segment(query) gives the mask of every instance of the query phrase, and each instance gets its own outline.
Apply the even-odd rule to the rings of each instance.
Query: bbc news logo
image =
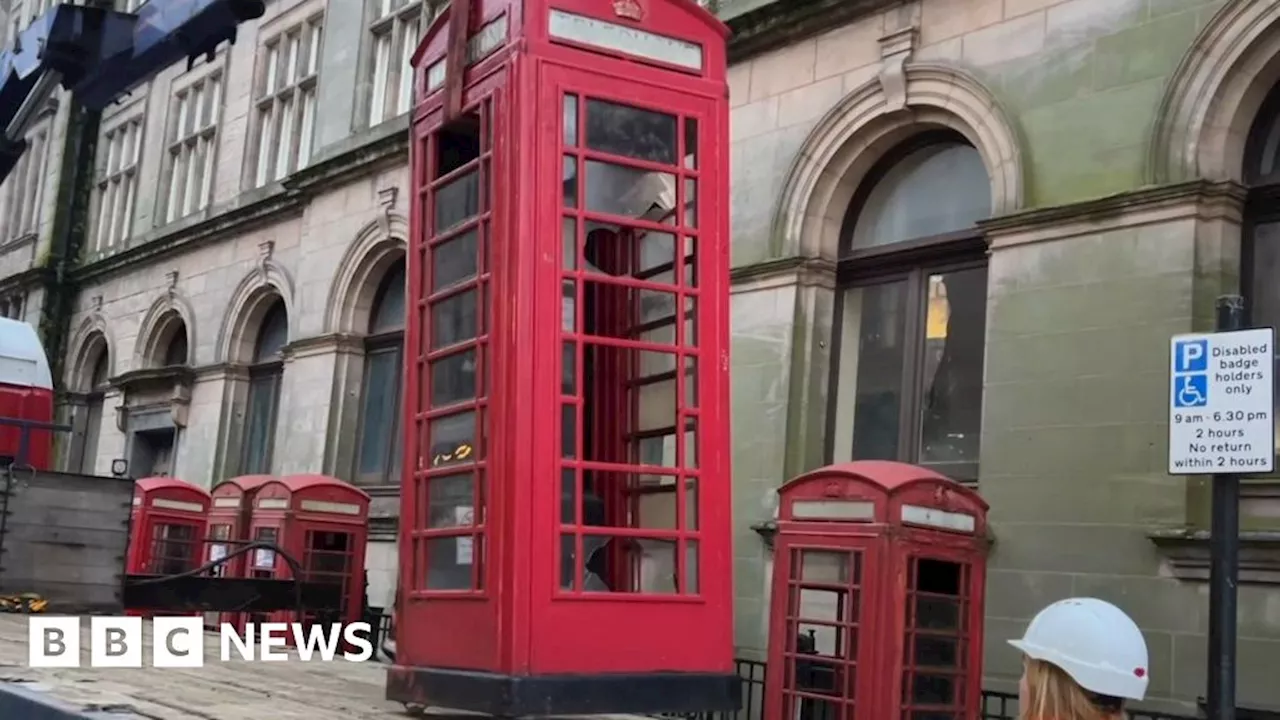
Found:
[[[300,623],[247,623],[242,631],[229,622],[220,624],[218,635],[220,661],[228,662],[235,658],[252,661],[281,662],[294,659],[285,649],[291,639],[299,660],[331,662],[338,658],[351,662],[365,662],[373,657],[370,623],[358,622],[349,624],[307,625]],[[151,623],[150,663],[152,667],[169,668],[203,667],[206,659],[205,644],[208,637],[202,616],[155,617],[144,622]],[[89,667],[142,668],[145,638],[143,617],[90,617],[87,643],[90,651]],[[31,616],[28,622],[29,667],[66,668],[81,667],[81,618],[72,616]]]

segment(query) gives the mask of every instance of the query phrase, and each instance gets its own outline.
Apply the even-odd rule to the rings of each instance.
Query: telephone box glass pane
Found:
[[[661,595],[698,593],[700,518],[696,373],[681,370],[697,368],[697,289],[688,284],[675,256],[680,235],[662,228],[676,225],[688,168],[680,161],[682,116],[601,98],[565,94],[560,244],[562,248],[561,393],[562,467],[565,473],[561,503],[560,588],[577,592],[618,592]]]
[[[586,144],[591,150],[662,164],[675,165],[677,151],[676,136],[677,121],[676,116],[598,99],[588,99],[586,105]]]
[[[789,666],[784,674],[783,698],[787,713],[800,713],[802,717],[839,718],[852,717],[856,701],[857,651],[860,632],[862,557],[860,550],[830,549],[791,549],[786,612],[786,646],[783,658]]]
[[[432,416],[419,426],[419,455],[414,486],[419,517],[413,518],[412,556],[416,564],[412,591],[478,591],[483,588],[484,476],[486,446],[490,260],[490,213],[492,100],[487,100],[452,122],[434,131],[421,145],[427,192],[419,207],[425,216],[425,252],[421,253],[422,296],[415,300],[427,302],[418,327],[427,347],[426,360],[418,360],[419,411],[432,411]]]
[[[962,717],[965,701],[964,693],[968,672],[965,661],[969,635],[966,613],[968,607],[969,565],[941,559],[913,557],[909,560],[905,635],[904,639],[903,720],[924,716],[950,719]]]

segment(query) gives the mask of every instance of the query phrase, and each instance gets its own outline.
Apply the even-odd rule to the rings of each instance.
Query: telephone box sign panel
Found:
[[[559,10],[551,9],[549,34],[554,38],[596,47],[701,72],[704,64],[702,47],[698,44],[626,26]]]
[[[259,500],[257,506],[260,509],[287,509],[289,504],[289,500],[282,498],[264,498]]]
[[[213,500],[213,506],[220,508],[237,508],[241,507],[241,498],[237,497],[220,497]]]
[[[970,514],[945,511],[937,509],[908,504],[904,504],[901,509],[901,519],[903,523],[965,533],[973,533],[976,525],[976,519]]]
[[[506,41],[508,34],[508,16],[503,14],[483,27],[468,41],[467,54],[467,66],[474,65],[498,49]],[[443,86],[446,75],[446,59],[441,59],[427,68],[426,91],[429,93]]]
[[[791,514],[796,519],[821,520],[856,521],[868,522],[874,520],[875,514],[875,504],[867,501],[833,500],[795,500],[791,506]]]
[[[151,501],[151,506],[155,508],[177,510],[196,513],[204,512],[204,507],[198,503],[195,503],[158,498]]]
[[[1256,328],[1240,331],[1173,336],[1170,347],[1169,474],[1188,475],[1212,473],[1272,473],[1275,464],[1274,383],[1275,355],[1274,329]]]
[[[316,500],[304,500],[299,503],[300,510],[312,512],[352,515],[359,515],[361,512],[361,508],[355,504],[332,502]]]

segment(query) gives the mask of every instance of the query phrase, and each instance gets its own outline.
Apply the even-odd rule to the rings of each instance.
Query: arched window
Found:
[[[288,317],[283,301],[277,297],[262,317],[253,351],[252,364],[249,369],[250,383],[242,447],[241,474],[264,474],[270,472],[283,369],[282,352],[288,341]]]
[[[84,428],[84,442],[80,454],[79,473],[89,475],[94,475],[103,418],[104,399],[109,377],[108,353],[104,341],[97,353],[89,380],[88,395],[86,399],[86,412]]]
[[[982,391],[987,279],[985,242],[975,223],[991,214],[990,180],[980,154],[957,133],[933,131],[912,139],[874,166],[855,195],[845,219],[838,271],[840,291],[836,312],[829,456],[836,462],[858,459],[889,459],[924,464],[959,480],[977,480]]]
[[[1255,327],[1280,326],[1280,250],[1280,84],[1272,89],[1262,105],[1246,142],[1243,173],[1248,189],[1244,222],[1241,258],[1241,283],[1250,325]]]
[[[357,483],[369,485],[392,485],[398,483],[401,465],[401,394],[403,335],[405,319],[406,264],[401,259],[386,272],[375,294],[365,345],[366,356],[357,471]]]

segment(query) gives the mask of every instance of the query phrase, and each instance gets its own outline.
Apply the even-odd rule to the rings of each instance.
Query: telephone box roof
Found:
[[[209,492],[201,487],[175,477],[163,476],[156,476],[137,479],[134,484],[139,493],[148,493],[167,488],[176,488],[186,491],[193,491],[208,497]]]
[[[970,496],[985,508],[989,505],[973,490],[937,472],[921,466],[886,460],[863,460],[835,464],[819,468],[799,476],[784,484],[777,492],[783,493],[792,488],[821,478],[842,477],[858,480],[881,489],[887,494],[892,494],[908,486],[923,482],[938,482],[951,485],[964,494]]]

